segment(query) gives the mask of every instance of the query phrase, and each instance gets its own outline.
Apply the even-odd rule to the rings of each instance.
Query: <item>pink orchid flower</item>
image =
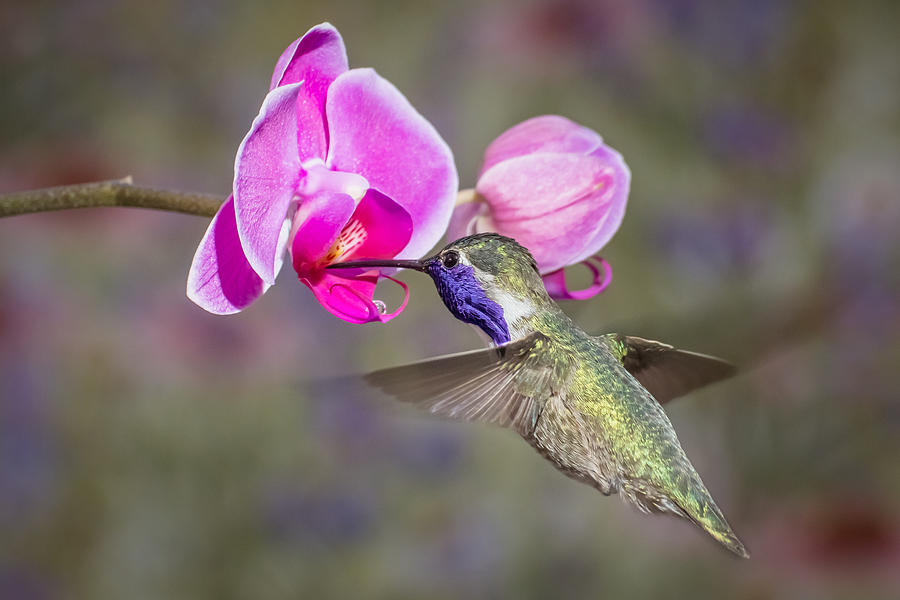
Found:
[[[229,314],[242,310],[273,285],[287,251],[299,279],[310,288],[323,307],[346,322],[388,321],[405,308],[408,292],[401,282],[407,297],[396,311],[386,315],[382,303],[373,299],[376,283],[384,274],[377,271],[337,272],[324,270],[329,263],[357,258],[419,258],[441,238],[451,215],[458,181],[451,151],[441,137],[396,88],[371,69],[349,69],[341,34],[327,22],[314,27],[288,47],[277,61],[270,86],[259,113],[237,151],[233,192],[209,225],[195,255],[186,287],[189,298],[212,313]]]
[[[621,155],[605,144],[597,133],[560,116],[547,115],[536,117],[516,125],[499,136],[487,149],[474,193],[456,207],[448,231],[450,239],[476,233],[493,231],[515,239],[529,249],[535,258],[550,296],[562,299],[587,299],[601,292],[610,282],[611,272],[607,263],[595,255],[612,237],[623,220],[630,183],[630,172]],[[593,272],[593,282],[586,290],[570,291],[566,285],[564,267],[584,263]]]

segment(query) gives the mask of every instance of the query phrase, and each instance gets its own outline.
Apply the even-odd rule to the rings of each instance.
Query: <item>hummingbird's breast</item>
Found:
[[[554,310],[532,312],[511,323],[511,330],[518,337],[538,331],[552,340],[551,352],[562,354],[561,360],[572,365],[563,379],[550,382],[553,388],[527,441],[542,455],[568,476],[594,487],[607,495],[616,492],[619,484],[618,471],[608,439],[603,429],[598,427],[599,403],[610,408],[616,404],[617,387],[605,385],[614,368],[613,357],[598,345],[598,341],[585,333],[554,305]]]

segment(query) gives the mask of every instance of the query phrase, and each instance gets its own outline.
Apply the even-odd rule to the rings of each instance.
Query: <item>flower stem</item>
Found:
[[[9,193],[0,195],[0,218],[32,213],[78,208],[122,206],[163,210],[208,217],[213,217],[224,200],[221,196],[196,193],[185,193],[168,190],[132,185],[130,176],[123,179],[71,185]]]
[[[129,176],[122,179],[79,184],[0,194],[0,218],[32,213],[81,208],[122,206],[162,210],[213,218],[224,200],[221,196],[201,193],[186,193],[133,185]],[[458,191],[457,205],[479,199],[473,188]]]

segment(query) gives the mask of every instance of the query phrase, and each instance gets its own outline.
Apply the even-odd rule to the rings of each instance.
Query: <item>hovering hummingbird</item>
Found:
[[[332,264],[329,268],[401,267],[430,274],[443,301],[454,316],[481,329],[490,337],[494,347],[433,358],[411,364],[377,371],[364,376],[367,382],[401,401],[415,404],[435,414],[457,420],[485,422],[513,429],[563,473],[608,495],[618,492],[643,512],[669,513],[690,520],[739,557],[749,556],[689,461],[661,404],[699,387],[733,375],[735,367],[717,358],[681,350],[663,343],[614,333],[598,336],[585,334],[548,296],[532,255],[514,240],[488,232],[458,239],[432,257],[420,260],[366,260]]]

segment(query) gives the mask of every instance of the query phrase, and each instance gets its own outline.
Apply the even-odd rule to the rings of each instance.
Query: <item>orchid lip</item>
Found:
[[[327,266],[326,269],[345,268],[405,268],[420,271],[424,271],[427,265],[427,261],[419,260],[383,260],[377,259],[375,260],[364,260],[335,263]]]

